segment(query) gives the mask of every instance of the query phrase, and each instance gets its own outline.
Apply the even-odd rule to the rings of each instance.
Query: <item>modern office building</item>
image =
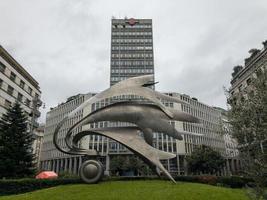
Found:
[[[152,19],[136,19],[130,18],[132,19],[112,19],[111,34],[111,42],[110,81],[111,86],[120,81],[126,79],[130,77],[138,76],[148,74],[154,74],[154,67],[153,44]]]
[[[220,131],[221,113],[219,110],[199,102],[196,98],[191,98],[187,95],[176,93],[165,93],[167,94],[185,101],[189,103],[188,105],[170,102],[162,102],[167,106],[193,115],[201,119],[202,125],[192,123],[182,122],[171,122],[176,129],[188,133],[183,136],[183,140],[179,141],[161,133],[155,133],[153,146],[158,149],[173,153],[177,155],[176,158],[163,162],[166,168],[173,174],[177,174],[181,175],[187,173],[186,170],[185,156],[190,155],[196,146],[201,145],[205,145],[210,146],[225,155],[225,144],[223,136]],[[54,131],[57,124],[59,122],[70,112],[87,99],[93,96],[95,94],[89,93],[84,95],[78,95],[72,98],[52,109],[47,113],[46,126],[41,158],[41,168],[47,170],[53,170],[57,172],[61,172],[66,171],[77,174],[82,161],[82,156],[69,156],[58,151],[54,146],[52,140]],[[85,138],[80,144],[84,148],[98,150],[102,156],[101,161],[105,167],[107,175],[109,171],[109,163],[110,157],[117,155],[128,155],[132,153],[129,150],[123,146],[104,137],[96,135]],[[83,109],[65,124],[60,133],[61,140],[60,144],[64,146],[64,137],[68,129],[76,122],[94,110],[109,104],[109,100],[103,100]],[[115,123],[101,122],[92,124],[89,126],[93,128],[111,126],[120,126],[120,123]],[[79,130],[73,132],[80,131],[85,127],[80,127]]]
[[[41,160],[40,169],[47,169],[52,170],[56,172],[60,172],[67,171],[71,173],[78,174],[78,169],[82,162],[81,156],[72,156],[65,154],[61,152],[56,149],[53,143],[53,135],[56,127],[59,122],[68,114],[76,108],[86,100],[94,95],[90,93],[85,95],[79,94],[68,98],[66,102],[60,104],[56,107],[50,109],[46,116],[46,120],[44,138],[41,151],[41,157],[40,162]],[[68,129],[77,122],[84,117],[84,110],[79,111],[74,117],[70,118],[63,126],[59,133],[60,140],[59,144],[63,146],[63,148],[66,147],[64,140],[66,134]],[[80,132],[83,129],[79,128],[74,130],[74,133]]]
[[[17,61],[0,45],[0,118],[12,104],[16,102],[16,101],[20,103],[22,108],[28,117],[28,128],[34,135],[34,131],[39,125],[37,120],[40,116],[39,108],[41,105],[40,97],[41,93],[40,89],[39,84]],[[33,145],[33,152],[36,152],[35,145]],[[37,157],[39,155],[34,155]]]

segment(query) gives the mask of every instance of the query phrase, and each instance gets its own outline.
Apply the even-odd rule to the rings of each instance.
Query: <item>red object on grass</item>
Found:
[[[40,173],[34,178],[39,179],[51,179],[56,178],[59,176],[53,171],[44,171]]]

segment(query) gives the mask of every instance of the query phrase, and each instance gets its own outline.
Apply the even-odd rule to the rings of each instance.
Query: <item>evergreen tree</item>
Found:
[[[186,159],[189,171],[194,174],[200,174],[198,173],[207,174],[213,174],[217,172],[222,169],[225,163],[225,161],[224,159],[219,152],[215,151],[211,148],[207,146],[203,145],[202,146],[195,148],[191,155],[186,157]]]
[[[34,165],[33,163],[34,157],[32,153],[32,146],[33,138],[32,134],[27,129],[27,118],[23,111],[18,102],[16,102],[13,106],[8,109],[6,114],[3,115],[0,121],[0,178],[17,178],[29,176],[34,174]]]

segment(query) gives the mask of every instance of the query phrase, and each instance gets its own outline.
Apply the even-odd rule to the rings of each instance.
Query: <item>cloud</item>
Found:
[[[265,0],[251,1],[238,0],[234,1],[203,0],[199,1],[189,0],[171,0],[167,1],[159,0],[143,1],[115,0],[111,1],[97,0],[92,1],[84,0],[49,0],[45,1],[37,0],[2,0],[0,4],[0,33],[1,45],[8,50],[21,65],[34,76],[40,84],[42,92],[42,99],[46,104],[46,109],[42,111],[41,121],[45,121],[45,114],[47,110],[61,102],[65,101],[67,97],[79,93],[86,93],[92,91],[101,91],[109,86],[111,20],[112,16],[118,17],[153,18],[153,31],[156,79],[161,82],[156,88],[161,91],[171,91],[189,94],[210,105],[226,107],[223,86],[229,87],[231,76],[232,67],[243,63],[243,59],[248,56],[247,51],[254,47],[261,47],[260,43],[267,38],[267,20],[266,15],[267,5]]]

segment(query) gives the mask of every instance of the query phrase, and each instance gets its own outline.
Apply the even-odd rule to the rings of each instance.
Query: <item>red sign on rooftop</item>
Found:
[[[136,24],[137,22],[134,18],[130,18],[128,21],[128,23],[132,26]]]

